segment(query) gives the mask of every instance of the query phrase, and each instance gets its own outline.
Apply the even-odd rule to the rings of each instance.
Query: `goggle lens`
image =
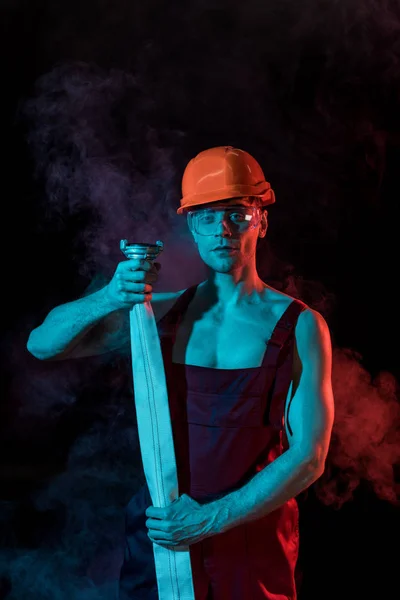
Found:
[[[227,223],[231,231],[241,233],[250,229],[257,227],[260,221],[260,212],[258,207],[231,206],[225,207],[199,209],[188,212],[188,217],[193,230],[200,235],[212,235],[216,234],[223,220]]]

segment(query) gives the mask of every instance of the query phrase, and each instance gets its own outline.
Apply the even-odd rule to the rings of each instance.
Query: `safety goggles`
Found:
[[[219,205],[215,208],[210,208],[198,209],[187,212],[188,223],[190,228],[199,235],[206,236],[215,235],[218,231],[223,220],[227,224],[232,233],[242,233],[250,229],[253,229],[259,225],[261,218],[261,212],[258,207],[238,205],[239,206],[227,205]]]

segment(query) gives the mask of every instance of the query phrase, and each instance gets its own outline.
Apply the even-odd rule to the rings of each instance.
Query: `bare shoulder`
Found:
[[[178,299],[185,291],[185,289],[173,292],[157,292],[152,294],[152,299],[151,304],[154,314],[156,322],[162,319],[174,305]]]
[[[286,293],[280,291],[268,285],[266,287],[264,296],[265,300],[265,305],[274,315],[276,319],[280,318],[289,306],[296,298]]]
[[[331,362],[332,347],[331,336],[329,327],[325,319],[322,314],[314,309],[307,307],[299,316],[297,324],[295,329],[296,347],[297,352],[300,357],[309,358],[314,365],[323,357]]]
[[[300,336],[305,337],[329,334],[328,326],[326,321],[322,314],[309,306],[302,301],[305,306],[304,310],[299,315],[296,326],[296,337]],[[268,303],[272,308],[272,310],[277,318],[279,318],[290,304],[297,299],[290,295],[270,287],[268,287],[267,295]]]
[[[332,347],[330,331],[327,323],[323,315],[318,311],[305,304],[305,307],[298,317],[295,327],[295,336],[293,370],[294,381],[298,381],[301,373],[308,372],[310,377],[325,377],[325,381],[329,381],[329,374],[332,362]],[[279,318],[295,298],[277,290],[269,289],[271,304],[275,313],[275,318]]]

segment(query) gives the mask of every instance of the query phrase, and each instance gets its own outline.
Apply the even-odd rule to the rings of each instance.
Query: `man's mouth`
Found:
[[[212,250],[236,250],[239,248],[232,246],[228,246],[226,245],[224,246],[221,245],[216,247]]]
[[[238,249],[234,247],[226,246],[222,247],[221,245],[221,247],[217,247],[212,251],[219,252],[233,253],[238,251]]]

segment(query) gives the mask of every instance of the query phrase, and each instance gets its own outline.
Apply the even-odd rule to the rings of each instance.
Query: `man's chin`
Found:
[[[210,264],[209,263],[209,267],[213,269],[215,272],[224,273],[228,273],[233,272],[237,269],[239,265],[237,260],[231,258],[229,259],[225,259],[222,261],[216,261]]]

